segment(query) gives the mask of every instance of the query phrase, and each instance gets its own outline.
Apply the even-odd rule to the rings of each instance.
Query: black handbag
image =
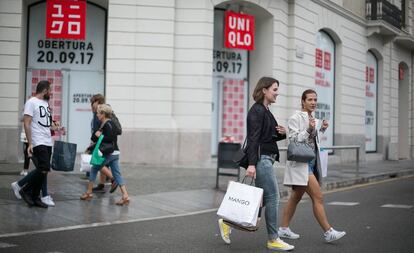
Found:
[[[114,146],[113,142],[101,142],[100,147],[99,145],[99,150],[101,151],[104,156],[105,156],[112,153],[113,151],[114,153]]]
[[[60,141],[55,141],[54,144],[53,149],[52,162],[51,166],[53,170],[60,171],[73,171],[75,163],[76,155],[77,144]]]
[[[242,146],[235,154],[233,157],[233,161],[241,167],[247,169],[248,165],[248,156],[247,152],[246,145],[247,138],[246,138],[243,145]]]

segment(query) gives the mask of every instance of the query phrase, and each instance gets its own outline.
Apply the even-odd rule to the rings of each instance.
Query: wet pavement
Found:
[[[121,164],[121,171],[126,181],[128,190],[131,200],[129,206],[116,206],[115,202],[121,197],[119,190],[112,194],[108,192],[95,194],[91,201],[83,201],[79,200],[80,195],[85,191],[87,182],[77,168],[74,172],[53,172],[49,174],[48,179],[49,194],[55,199],[56,206],[45,209],[34,207],[30,208],[21,200],[16,199],[9,185],[20,178],[21,164],[0,164],[0,233],[0,237],[29,233],[36,231],[54,230],[75,228],[81,226],[96,226],[103,224],[119,223],[204,212],[218,208],[229,180],[233,180],[236,178],[220,177],[219,189],[215,189],[216,170],[214,161],[209,165],[203,167],[179,166],[166,167],[142,165]],[[323,189],[327,190],[369,182],[387,179],[393,177],[400,177],[414,174],[414,160],[404,160],[402,161],[374,161],[361,164],[357,174],[355,163],[330,165],[328,171],[328,177],[324,178]],[[288,196],[289,188],[282,185],[284,164],[276,164],[275,166],[282,196]],[[105,188],[109,191],[109,184]]]

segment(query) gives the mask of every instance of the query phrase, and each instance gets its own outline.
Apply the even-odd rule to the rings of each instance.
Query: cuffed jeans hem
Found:
[[[271,240],[275,240],[279,238],[278,234],[269,234],[268,237],[269,242]]]

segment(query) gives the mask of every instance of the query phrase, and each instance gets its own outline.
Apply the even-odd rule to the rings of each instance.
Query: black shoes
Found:
[[[48,205],[42,202],[40,198],[38,198],[34,200],[34,205],[38,207],[44,208],[48,208]]]
[[[22,189],[19,192],[22,198],[28,205],[30,207],[34,206],[35,204],[31,196]]]
[[[91,192],[100,193],[105,193],[104,184],[99,184],[91,190],[93,191]]]

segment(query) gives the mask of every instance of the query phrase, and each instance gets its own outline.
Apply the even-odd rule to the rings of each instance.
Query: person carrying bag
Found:
[[[279,152],[277,142],[286,138],[286,131],[284,127],[279,125],[269,108],[270,104],[275,103],[279,92],[279,83],[276,79],[269,77],[262,77],[258,82],[253,93],[253,98],[256,103],[250,108],[247,118],[247,148],[245,149],[247,156],[247,165],[246,176],[254,178],[256,187],[263,189],[263,203],[265,207],[265,216],[268,239],[266,245],[268,249],[285,251],[292,250],[294,246],[287,244],[280,239],[277,232],[278,206],[279,200],[279,191],[276,176],[273,166],[274,162],[279,160]],[[230,238],[231,228],[222,217],[218,221],[221,237],[226,244],[230,244]],[[246,204],[245,199],[239,198],[237,202]],[[239,215],[235,209],[233,219]],[[254,225],[254,220],[251,220],[250,226]],[[231,183],[231,188],[238,184]],[[240,189],[247,187],[239,185]],[[249,225],[249,222],[245,222],[244,225]]]

